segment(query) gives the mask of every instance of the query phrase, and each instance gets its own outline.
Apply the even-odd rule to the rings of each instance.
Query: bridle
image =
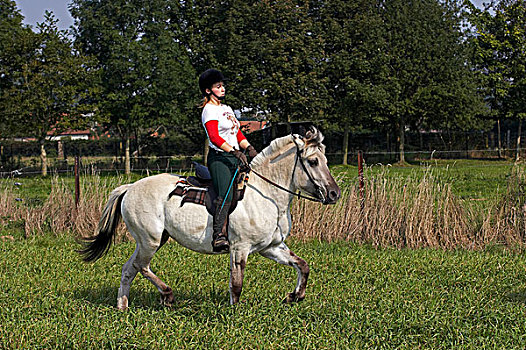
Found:
[[[252,172],[265,181],[270,184],[282,190],[299,198],[301,198],[316,202],[324,203],[326,199],[321,188],[314,180],[312,176],[307,169],[301,156],[301,151],[298,145],[294,136],[293,135],[293,140],[295,144],[296,148],[296,155],[295,162],[292,175],[292,179],[294,179],[296,169],[299,161],[308,178],[313,185],[320,197],[321,198],[317,198],[303,195],[300,193],[294,192],[276,183],[255,171],[256,170],[251,169]]]

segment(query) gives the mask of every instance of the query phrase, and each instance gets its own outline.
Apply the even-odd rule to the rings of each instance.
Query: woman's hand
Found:
[[[228,153],[230,153],[236,157],[239,160],[241,169],[243,171],[248,169],[249,168],[248,161],[244,153],[239,150],[235,149],[233,149]]]
[[[250,145],[245,149],[247,150],[250,157],[252,158],[256,157],[258,153],[252,145]]]

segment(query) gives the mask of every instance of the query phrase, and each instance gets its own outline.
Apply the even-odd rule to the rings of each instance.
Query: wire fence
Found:
[[[526,148],[521,148],[517,151],[517,148],[501,148],[499,149],[473,149],[451,150],[412,150],[403,152],[405,160],[410,162],[429,161],[435,159],[486,159],[490,160],[507,159],[515,159],[519,150],[519,158],[524,158],[526,155]],[[367,163],[391,163],[399,161],[400,151],[363,151],[363,155]],[[326,154],[331,164],[337,164],[343,159],[344,152],[330,152]],[[357,162],[359,150],[347,153],[348,162],[353,163]]]
[[[424,150],[404,151],[405,160],[416,164],[429,161],[443,159],[505,160],[516,159],[517,148],[502,148],[498,149],[441,150]],[[130,172],[146,175],[157,173],[184,173],[193,172],[195,162],[204,164],[202,156],[196,155],[194,156],[135,156],[130,158]],[[82,173],[95,174],[125,174],[125,162],[123,157],[106,156],[98,157],[80,157],[80,168]],[[38,157],[30,157],[20,161],[18,168],[4,164],[0,164],[0,178],[34,176],[41,174],[41,165]],[[347,153],[348,164],[358,165],[358,153],[362,152],[363,160],[366,165],[377,164],[395,164],[399,159],[400,152],[371,151],[357,151]],[[67,159],[60,159],[56,158],[48,158],[48,174],[74,175],[74,156]],[[342,164],[343,152],[331,152],[326,154],[330,165]],[[519,148],[520,159],[526,158],[526,148]],[[28,165],[21,164],[28,163]]]
[[[135,156],[130,158],[130,170],[134,173],[158,173],[165,172],[169,173],[193,171],[194,166],[193,161],[202,162],[202,157],[198,156],[193,157],[185,156]],[[101,156],[96,157],[80,157],[80,168],[83,173],[94,174],[121,174],[125,173],[125,161],[123,157]],[[4,171],[0,168],[0,178],[10,177],[39,175],[42,171],[40,161],[37,157],[30,157],[20,161],[31,165],[16,167],[15,169]],[[73,175],[75,167],[75,157],[70,157],[67,159],[49,158],[48,163],[47,170],[49,174],[58,174]]]

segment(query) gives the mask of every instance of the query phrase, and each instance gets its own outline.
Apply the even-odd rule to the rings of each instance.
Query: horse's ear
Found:
[[[307,132],[306,130],[305,137],[307,140],[311,140],[314,136],[314,132],[309,128],[309,129]]]
[[[312,126],[306,134],[305,139],[306,143],[311,144],[318,144],[318,145],[322,143],[324,139],[324,137],[322,134],[316,127]]]
[[[304,138],[302,135],[294,134],[290,134],[292,135],[292,139],[294,143],[295,143],[299,150],[303,150],[304,146],[305,148],[305,143]]]
[[[312,140],[317,138],[318,134],[318,130],[312,125],[311,124],[305,134],[305,138],[308,140]]]

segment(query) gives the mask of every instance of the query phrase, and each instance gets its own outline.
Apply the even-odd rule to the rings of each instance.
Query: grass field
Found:
[[[78,246],[70,234],[50,231],[54,218],[48,217],[41,235],[24,233],[24,223],[0,216],[3,225],[0,229],[0,238],[11,237],[0,242],[0,349],[62,348],[67,349],[155,349],[159,348],[266,349],[526,349],[526,251],[488,245],[485,250],[433,249],[379,249],[342,240],[331,243],[315,240],[302,242],[293,236],[288,245],[311,265],[311,273],[305,302],[295,305],[282,305],[280,300],[294,288],[296,275],[293,270],[256,255],[249,258],[241,304],[232,307],[228,303],[228,256],[201,256],[174,244],[167,244],[152,260],[152,270],[173,288],[176,300],[172,308],[160,306],[157,290],[140,275],[134,280],[130,296],[130,310],[121,313],[114,309],[122,265],[133,252],[134,243],[126,242],[115,245],[106,257],[92,265],[84,264],[75,252]],[[415,185],[432,171],[434,181],[450,186],[462,205],[483,207],[509,192],[512,162],[472,161],[438,161],[421,166],[391,167],[370,166],[365,170],[368,180],[378,176],[392,183],[408,178]],[[73,178],[44,178],[1,179],[2,189],[23,201],[4,202],[9,205],[37,208],[47,204],[53,186],[61,183],[54,195],[73,196]],[[118,184],[137,180],[141,175],[126,177],[86,176],[82,177],[84,195],[103,202],[107,192]],[[336,166],[331,170],[351,190],[356,183],[357,169],[351,166]],[[516,195],[523,199],[524,184],[518,184]],[[70,200],[59,203],[52,210],[72,204]]]
[[[524,321],[526,297],[525,256],[496,248],[478,252],[466,251],[374,249],[349,243],[291,242],[291,248],[311,264],[311,276],[305,302],[294,305],[281,305],[281,299],[295,284],[295,271],[258,256],[251,256],[248,263],[241,303],[233,307],[228,305],[228,256],[201,256],[174,244],[166,245],[154,258],[151,268],[174,289],[176,304],[169,309],[160,306],[156,289],[140,275],[135,279],[131,292],[130,310],[121,313],[114,308],[121,266],[133,251],[133,243],[117,244],[103,259],[92,265],[83,264],[74,251],[76,244],[70,237],[54,238],[47,236],[20,242],[0,242],[0,349],[66,348],[71,349],[103,348],[156,349],[208,348],[215,349],[474,349],[524,349],[526,345],[526,325]]]
[[[425,172],[432,171],[441,182],[451,184],[454,193],[462,199],[469,200],[477,199],[482,201],[494,198],[505,190],[514,163],[506,160],[436,160],[423,162],[405,166],[389,166],[374,164],[366,166],[365,175],[371,177],[381,173],[390,178],[422,176]],[[40,204],[49,196],[51,185],[50,177],[44,178],[35,176],[26,178],[0,179],[0,186],[4,184],[12,188],[29,205]],[[331,167],[333,174],[344,181],[355,181],[358,175],[358,170],[356,166],[344,166],[340,165]],[[146,176],[146,172],[139,174],[134,173],[126,177],[122,175],[122,182],[132,182]],[[70,176],[60,176],[61,179],[70,185],[72,195],[74,190],[74,178]],[[115,178],[115,175],[103,175],[102,178]],[[13,186],[14,181],[22,183],[19,187]]]
[[[441,183],[452,185],[452,190],[459,198],[468,200],[472,199],[485,200],[490,199],[504,192],[514,164],[512,161],[498,160],[470,160],[463,159],[459,160],[440,160],[426,161],[405,166],[389,166],[374,164],[368,165],[365,170],[365,176],[373,176],[380,173],[384,174],[390,178],[418,176],[422,177],[424,173],[431,171]],[[351,177],[355,177],[359,174],[356,166],[340,166],[333,167],[333,173],[338,174],[344,173]]]

